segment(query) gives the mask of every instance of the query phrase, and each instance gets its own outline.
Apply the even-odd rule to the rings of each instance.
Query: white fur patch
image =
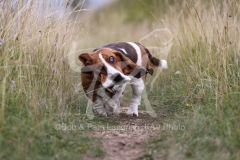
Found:
[[[126,42],[129,44],[133,47],[135,48],[133,49],[135,49],[137,53],[138,59],[136,63],[137,65],[142,66],[142,56],[141,51],[139,46],[132,42]]]
[[[161,66],[158,67],[161,69],[167,69],[168,67],[167,61],[165,60],[161,60]]]
[[[121,48],[118,49],[122,50],[125,54],[128,54],[125,49]]]
[[[111,86],[115,84],[115,83],[111,78],[114,74],[119,73],[123,78],[124,79],[120,82],[123,83],[124,83],[131,80],[131,78],[130,77],[123,74],[107,63],[104,58],[103,58],[101,53],[100,52],[99,57],[107,69],[107,76],[106,81],[102,84],[104,88],[110,87]]]

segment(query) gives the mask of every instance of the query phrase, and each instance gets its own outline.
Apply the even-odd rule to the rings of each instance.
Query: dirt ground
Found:
[[[132,160],[136,159],[140,157],[145,153],[142,144],[148,140],[149,139],[159,134],[159,130],[151,126],[152,125],[151,121],[153,120],[147,112],[139,109],[139,117],[135,117],[129,116],[126,115],[127,107],[122,107],[120,110],[120,114],[117,116],[112,116],[111,118],[117,122],[118,122],[118,125],[110,127],[106,130],[100,132],[92,131],[88,134],[90,134],[95,137],[102,139],[102,142],[103,150],[106,154],[104,158],[98,158],[96,159],[112,160]],[[84,158],[87,159],[94,159],[96,158]]]

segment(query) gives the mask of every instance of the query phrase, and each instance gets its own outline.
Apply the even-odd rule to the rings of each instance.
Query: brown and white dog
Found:
[[[88,97],[93,103],[93,109],[101,115],[105,116],[113,114],[117,114],[120,106],[120,102],[126,85],[126,81],[130,83],[133,91],[130,106],[126,114],[131,115],[138,116],[138,107],[141,101],[141,95],[144,89],[146,80],[147,73],[153,75],[153,69],[149,67],[156,67],[161,70],[167,68],[167,62],[164,60],[160,60],[154,57],[150,54],[149,50],[139,43],[129,42],[117,42],[105,45],[96,49],[91,53],[83,53],[79,55],[79,60],[83,62],[84,66],[81,70],[82,84],[85,92]]]

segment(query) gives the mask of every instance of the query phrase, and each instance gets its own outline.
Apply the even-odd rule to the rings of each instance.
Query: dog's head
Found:
[[[79,55],[79,60],[83,62],[84,66],[81,70],[83,73],[90,74],[94,74],[94,77],[101,81],[103,87],[106,88],[113,86],[116,84],[121,84],[131,80],[130,76],[135,76],[133,77],[139,78],[146,74],[146,70],[142,67],[138,66],[128,58],[118,51],[106,48],[104,48],[96,51],[92,53],[84,53]]]

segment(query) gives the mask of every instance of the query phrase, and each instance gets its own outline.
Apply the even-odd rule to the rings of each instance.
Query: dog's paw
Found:
[[[113,108],[109,106],[105,106],[107,113],[107,115],[118,115],[119,114],[119,110],[118,107]]]
[[[105,108],[107,112],[107,115],[113,115],[111,114],[118,115],[119,113],[119,111],[117,103],[116,103],[113,101],[109,101],[105,103]]]
[[[107,117],[107,112],[99,112],[101,113],[98,112],[99,115],[105,117]]]
[[[110,105],[106,103],[105,106],[106,112],[108,116],[113,114],[113,109]]]
[[[97,109],[99,110],[95,110],[95,114],[96,113],[100,116],[107,117],[107,114],[106,109]]]
[[[136,110],[129,108],[127,112],[125,113],[128,115],[129,115],[133,116],[138,117],[138,110]]]

